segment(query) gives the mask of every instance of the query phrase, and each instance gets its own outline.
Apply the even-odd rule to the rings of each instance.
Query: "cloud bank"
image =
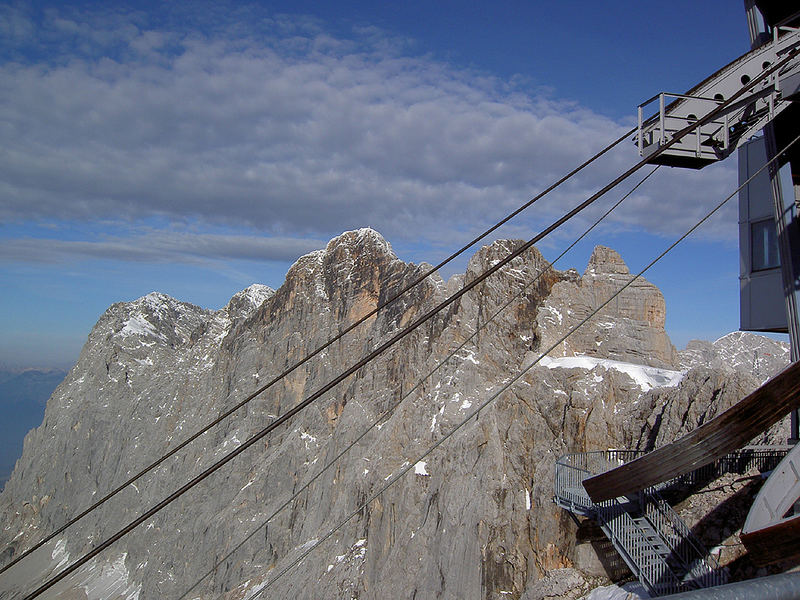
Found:
[[[308,18],[268,15],[251,8],[217,15],[190,27],[166,19],[159,23],[135,12],[49,10],[37,15],[18,5],[0,8],[0,34],[6,59],[0,66],[0,222],[12,224],[113,219],[135,222],[152,218],[255,230],[264,236],[220,236],[203,232],[101,240],[35,239],[23,236],[1,241],[0,260],[53,262],[111,254],[121,260],[160,262],[215,258],[295,257],[341,231],[369,225],[397,243],[448,244],[487,227],[630,128],[573,102],[515,87],[510,83],[406,52],[404,43],[372,28],[335,36]],[[688,228],[736,182],[734,168],[722,165],[698,174],[666,171],[634,197],[613,219],[614,226],[670,234]],[[512,229],[525,237],[595,191],[637,159],[633,145],[626,143],[595,168],[555,194]],[[708,236],[733,239],[735,218],[729,210]]]
[[[205,264],[207,259],[291,262],[297,257],[317,249],[325,244],[321,241],[310,239],[180,232],[155,231],[150,233],[126,236],[105,236],[100,240],[70,240],[39,238],[7,239],[0,246],[0,261],[57,264],[79,259],[89,260],[94,259],[152,263]]]

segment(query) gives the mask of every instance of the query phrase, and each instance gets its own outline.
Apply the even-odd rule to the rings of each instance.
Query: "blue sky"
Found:
[[[8,2],[0,4],[0,174],[0,366],[71,366],[95,321],[109,305],[157,290],[208,308],[221,308],[234,293],[255,281],[278,288],[292,261],[343,231],[369,225],[384,234],[402,259],[436,263],[634,125],[637,104],[660,91],[682,92],[749,49],[742,2],[460,2],[298,1],[288,2]],[[691,338],[713,339],[738,328],[738,269],[736,209],[734,202],[649,277],[666,294],[669,334],[680,349]],[[735,158],[698,172],[664,168],[558,267],[583,269],[594,243],[617,248],[635,271],[737,186]],[[528,238],[638,160],[633,144],[624,144],[603,161],[504,228],[497,236]],[[605,204],[539,245],[546,256],[555,257]],[[631,180],[607,197],[611,203],[635,183]]]

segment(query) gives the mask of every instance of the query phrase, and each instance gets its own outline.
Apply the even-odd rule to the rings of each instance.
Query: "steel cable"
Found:
[[[744,187],[781,155],[799,140],[799,136],[784,147],[782,151],[764,165],[688,230],[587,316],[577,324],[529,365],[525,367],[486,400],[475,410],[464,418],[446,434],[429,447],[413,461],[405,461],[409,463],[365,500],[352,512],[302,553],[265,585],[250,596],[250,600],[257,597],[289,571],[297,565],[320,545],[327,540],[412,469],[418,463],[424,459],[451,437],[472,419],[477,417],[487,406],[508,390],[532,368],[576,331],[589,321],[677,246],[707,221]]]
[[[426,374],[412,387],[380,415],[336,456],[327,463],[310,479],[268,517],[263,523],[220,559],[195,583],[180,596],[178,600],[183,599],[227,560],[258,532],[268,525],[271,520],[287,507],[320,477],[351,450],[370,432],[382,422],[386,420],[402,402],[413,394],[420,386],[453,358],[502,313],[525,293],[548,272],[553,270],[553,266],[603,221],[607,217],[626,199],[640,187],[658,170],[659,166],[656,166],[585,231],[564,250],[544,269],[540,272],[517,293],[506,302],[486,320],[478,324],[475,331],[471,334]]]
[[[447,265],[469,249],[528,208],[536,202],[608,152],[635,132],[635,128],[625,133],[531,199],[442,261],[422,274],[408,285],[376,307],[300,360],[289,367],[234,406],[220,415],[156,460],[145,467],[90,506],[8,563],[0,568],[0,574],[19,562],[111,499],[122,491],[194,441],[313,358],[318,355],[383,309],[392,304],[435,272]]]
[[[794,58],[800,51],[796,49],[756,77],[706,115],[675,133],[671,139],[634,165],[590,197],[473,280],[455,293],[391,338],[337,377],[281,416],[163,500],[48,580],[24,599],[35,598],[73,572],[115,542],[236,457],[334,387],[451,304],[527,250],[537,242],[572,218],[646,164],[665,152],[673,145],[697,128],[709,122],[753,87]]]
[[[288,411],[277,418],[267,426],[160,502],[47,581],[24,600],[35,598],[94,557],[106,548],[154,515],[274,430],[378,356],[467,293],[546,236],[586,208],[608,191],[646,164],[646,160],[642,160],[592,196],[525,243],[446,299],[375,349],[369,354]]]

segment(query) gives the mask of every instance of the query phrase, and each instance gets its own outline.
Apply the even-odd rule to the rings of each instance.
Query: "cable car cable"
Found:
[[[147,520],[271,432],[395,344],[493,274],[590,205],[600,197],[646,164],[647,160],[641,160],[609,184],[525,243],[446,299],[375,349],[369,354],[301,402],[290,409],[228,454],[223,457],[153,507],[45,582],[24,600],[29,600],[36,597],[57,583],[122,537]]]
[[[326,464],[263,522],[224,556],[220,559],[198,580],[177,599],[181,600],[194,590],[200,583],[214,572],[249,540],[269,524],[271,520],[287,507],[329,469],[351,450],[371,431],[390,416],[396,408],[447,363],[503,312],[539,281],[544,274],[552,270],[554,265],[562,258],[640,187],[659,169],[660,165],[656,165],[652,170],[576,239],[518,292],[514,295],[486,320],[478,324],[475,331],[453,350],[394,403],[382,413],[365,429],[338,454]]]
[[[374,350],[340,375],[271,423],[266,427],[129,524],[44,583],[23,600],[29,600],[36,597],[57,583],[139,525],[212,474],[331,389],[423,324],[532,246],[586,208],[600,197],[697,128],[709,122],[740,97],[769,75],[794,58],[800,51],[795,48],[780,61],[754,78],[733,95],[704,116],[675,133],[672,138],[630,168],[583,202],[480,275],[468,284]]]
[[[381,310],[393,303],[428,277],[448,264],[467,250],[508,222],[569,179],[615,147],[635,132],[635,128],[625,133],[531,199],[435,266],[425,272],[407,286],[362,317],[265,384],[234,406],[220,415],[155,461],[145,467],[100,499],[8,563],[0,568],[0,574],[19,562],[95,510],[133,483],[190,444],[198,438],[313,358],[338,341],[357,327],[374,316]]]
[[[666,255],[710,218],[743,188],[777,158],[777,156],[769,161],[728,196],[719,203],[698,222],[668,247],[599,306],[551,346],[529,365],[525,367],[485,401],[474,411],[460,421],[454,428],[433,444],[424,452],[393,476],[376,492],[371,495],[352,512],[302,553],[265,585],[248,598],[251,600],[257,597],[311,553],[315,549],[328,539],[413,468],[458,431],[472,419],[477,417],[479,413],[501,395],[510,389],[527,372],[561,344],[571,335],[595,316]],[[799,135],[783,149],[780,156],[800,139]]]

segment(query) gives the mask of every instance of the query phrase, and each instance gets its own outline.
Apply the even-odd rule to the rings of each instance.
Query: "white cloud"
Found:
[[[485,228],[625,131],[626,127],[578,105],[547,96],[530,96],[499,81],[424,58],[400,55],[402,44],[369,28],[352,40],[336,39],[311,21],[271,17],[249,26],[228,19],[215,34],[146,27],[142,16],[107,13],[101,17],[50,12],[37,43],[62,50],[57,60],[8,62],[0,65],[0,198],[0,220],[21,222],[60,219],[87,221],[108,218],[136,220],[156,216],[254,228],[274,236],[309,236],[322,240],[343,230],[369,225],[398,243],[415,239],[431,242]],[[696,217],[705,201],[716,202],[735,180],[733,167],[723,166],[709,173],[668,172],[631,200],[617,219],[618,226],[646,228],[657,233],[677,232]],[[634,145],[626,143],[595,168],[536,207],[536,215],[516,226],[523,238],[599,188],[636,160]],[[60,249],[71,254],[91,254],[110,242],[69,242]],[[2,28],[20,38],[31,29],[18,9]],[[18,254],[33,241],[4,242],[6,257]],[[185,248],[176,250],[153,244],[173,258],[193,254]],[[731,237],[722,227],[708,235]],[[39,252],[49,257],[55,241]],[[208,247],[226,253],[220,241]],[[134,240],[120,240],[121,247],[136,245]]]
[[[124,236],[105,236],[101,239],[92,241],[32,238],[10,239],[0,244],[0,262],[66,263],[77,260],[98,259],[154,263],[206,263],[212,260],[242,260],[291,262],[299,256],[323,247],[325,242],[308,239],[199,233],[154,231]]]

